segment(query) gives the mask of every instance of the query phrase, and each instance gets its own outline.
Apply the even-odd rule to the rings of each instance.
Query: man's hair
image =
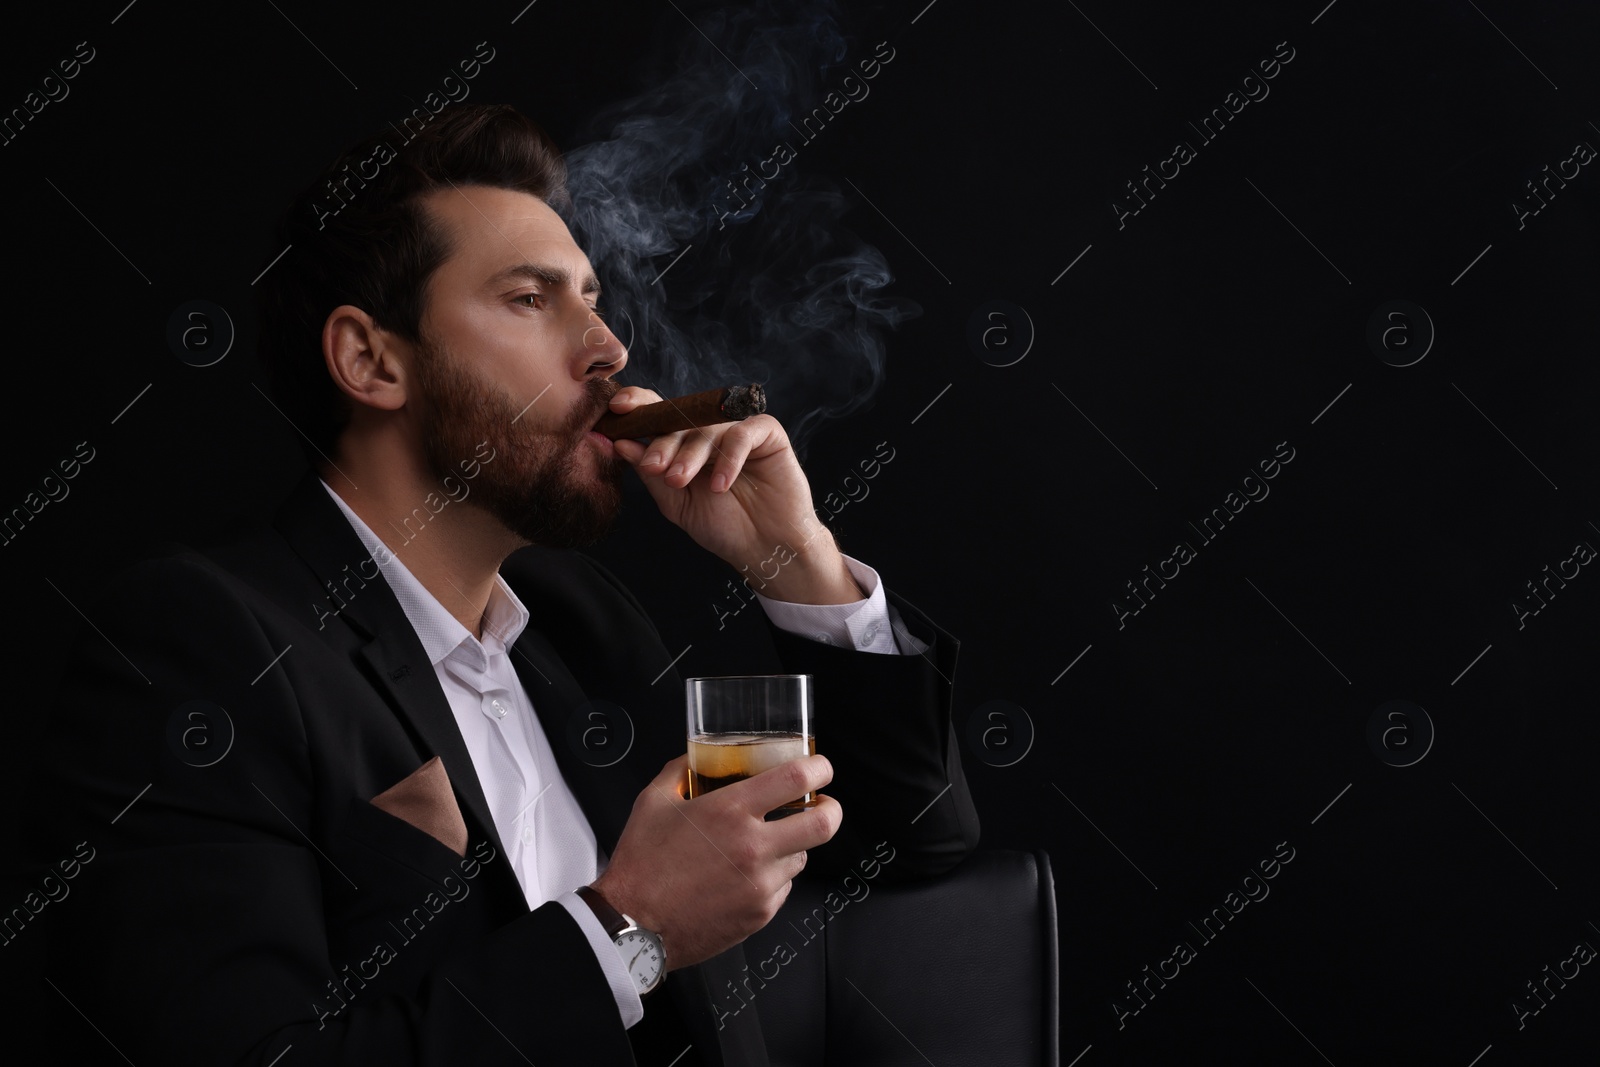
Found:
[[[296,197],[279,225],[274,248],[293,246],[260,282],[260,357],[277,404],[304,436],[301,442],[314,465],[321,454],[330,455],[349,418],[349,401],[329,376],[321,349],[322,328],[333,308],[347,303],[368,312],[379,327],[419,344],[429,278],[453,251],[443,226],[422,208],[420,199],[440,189],[474,184],[527,192],[559,210],[569,207],[565,164],[553,143],[535,123],[509,105],[450,105],[417,133],[409,140],[392,126],[353,145]]]

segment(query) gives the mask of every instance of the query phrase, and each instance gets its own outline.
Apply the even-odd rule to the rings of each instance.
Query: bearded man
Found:
[[[508,106],[452,106],[398,150],[387,132],[357,143],[294,201],[280,236],[291,249],[262,279],[261,353],[276,405],[301,435],[311,467],[268,526],[204,552],[177,549],[124,570],[89,612],[62,686],[74,710],[53,720],[35,837],[41,859],[82,838],[94,843],[51,933],[50,980],[117,1053],[139,1063],[766,1065],[759,1011],[728,1011],[725,990],[749,975],[739,943],[772,920],[804,867],[813,878],[872,862],[890,880],[945,872],[977,845],[978,827],[949,718],[956,643],[837,546],[814,516],[809,486],[780,422],[769,416],[633,442],[595,433],[596,420],[661,398],[617,383],[628,353],[601,318],[598,280],[557,210],[569,204],[560,155],[534,123]],[[638,476],[668,519],[738,572],[788,545],[792,555],[761,590],[777,666],[815,677],[829,725],[823,750],[696,798],[687,797],[682,680],[642,606],[598,563],[581,552],[613,523],[626,476]],[[603,707],[633,738],[601,759],[575,741]],[[780,819],[765,816],[799,795],[825,789],[815,806]]]

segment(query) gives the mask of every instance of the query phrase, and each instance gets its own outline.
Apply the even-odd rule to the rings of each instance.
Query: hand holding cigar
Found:
[[[762,385],[753,383],[719,388],[641,406],[625,414],[605,413],[594,427],[595,431],[614,440],[652,437],[683,430],[742,420],[752,415],[765,413],[766,399]]]
[[[764,594],[781,602],[818,605],[856,604],[867,597],[825,527],[816,521],[810,487],[785,430],[776,419],[759,418],[746,425],[718,430],[710,428],[767,413],[764,387],[754,383],[721,388],[640,406],[623,413],[608,413],[598,418],[592,432],[613,441],[614,454],[633,468],[667,520],[679,526],[700,546],[737,569],[749,572],[752,561],[772,562],[787,547],[786,566],[772,577],[762,576]],[[692,428],[709,428],[701,434],[679,433]],[[804,541],[788,539],[814,530]],[[656,438],[646,445],[636,438]]]

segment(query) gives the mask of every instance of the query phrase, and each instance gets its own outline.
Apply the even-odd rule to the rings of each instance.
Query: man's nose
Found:
[[[583,334],[582,373],[584,377],[610,377],[620,372],[626,364],[628,356],[626,348],[595,312],[589,312],[587,324]]]

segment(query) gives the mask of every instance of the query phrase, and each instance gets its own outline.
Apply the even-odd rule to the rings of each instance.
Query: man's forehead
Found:
[[[571,244],[570,234],[561,218],[542,201],[532,195],[518,191],[475,186],[439,189],[427,197],[426,208],[458,234],[469,234],[476,238],[496,234],[512,239],[522,236],[528,239],[555,240]]]
[[[451,232],[457,264],[496,282],[542,273],[547,284],[561,284],[576,276],[587,292],[593,272],[585,254],[579,249],[562,219],[539,198],[519,191],[473,186],[442,189],[429,195],[428,207]],[[542,270],[527,270],[530,264]]]
[[[522,190],[477,184],[459,184],[453,183],[426,194],[432,208],[464,215],[484,215],[506,219],[513,217],[558,220],[559,216],[540,198]]]

